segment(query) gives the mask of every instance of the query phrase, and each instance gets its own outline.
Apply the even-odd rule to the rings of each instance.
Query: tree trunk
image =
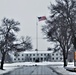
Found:
[[[2,55],[1,64],[0,69],[2,69],[3,71],[3,67],[5,58],[6,53],[4,52]]]
[[[62,59],[64,60],[64,67],[67,66],[67,59],[66,58]]]
[[[67,61],[66,57],[65,50],[63,50],[63,57],[64,67],[67,66]]]

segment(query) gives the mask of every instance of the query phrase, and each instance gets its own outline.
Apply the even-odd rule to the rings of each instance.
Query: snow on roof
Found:
[[[39,53],[53,53],[53,51],[24,51],[22,52],[18,52],[21,53],[28,54]]]

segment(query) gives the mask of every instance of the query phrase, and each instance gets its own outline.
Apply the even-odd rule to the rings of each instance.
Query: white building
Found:
[[[53,52],[51,55],[51,61],[56,62],[64,61],[63,60],[63,55],[61,51],[59,50],[60,51]]]
[[[50,61],[54,62],[58,61],[56,62],[63,61],[63,57],[60,51],[55,52],[51,51],[25,51],[23,52],[18,52],[17,56],[13,56],[12,59],[13,62],[25,62],[29,61],[33,62],[40,61],[38,62],[46,61]]]

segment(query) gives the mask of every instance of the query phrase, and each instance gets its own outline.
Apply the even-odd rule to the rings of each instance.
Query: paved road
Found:
[[[3,75],[58,75],[56,73],[52,71],[49,67],[45,66],[41,66],[37,65],[39,66],[25,66],[15,70],[9,73]]]

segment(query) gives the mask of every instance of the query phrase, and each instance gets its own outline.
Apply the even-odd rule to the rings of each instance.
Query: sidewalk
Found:
[[[56,66],[52,65],[50,66],[50,70],[51,69],[57,73],[59,75],[76,75],[76,72],[72,72],[65,69],[70,69],[74,68],[73,65],[74,64],[70,64],[65,68],[63,67],[63,63],[62,65],[54,65]]]

